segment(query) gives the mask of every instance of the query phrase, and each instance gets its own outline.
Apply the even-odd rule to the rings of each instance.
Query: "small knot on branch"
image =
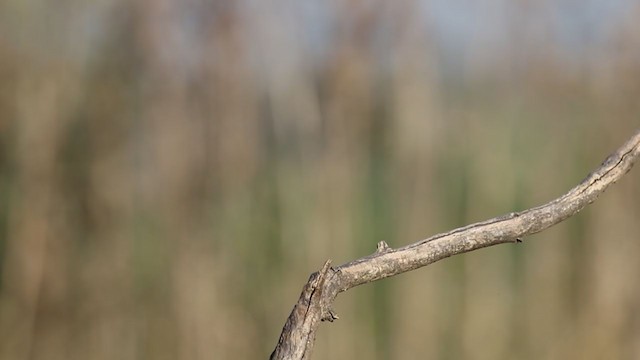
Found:
[[[376,253],[383,253],[391,250],[391,249],[388,244],[384,241],[381,241],[377,243]]]
[[[329,309],[325,315],[321,318],[321,321],[327,321],[332,322],[335,320],[339,319],[338,315],[331,309]]]

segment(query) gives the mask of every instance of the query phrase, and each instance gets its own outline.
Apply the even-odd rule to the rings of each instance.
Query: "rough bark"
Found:
[[[390,249],[384,241],[379,243],[376,252],[370,255],[336,267],[330,267],[330,261],[326,262],[321,270],[311,275],[283,328],[279,341],[270,358],[274,360],[309,359],[314,344],[316,331],[321,321],[332,321],[338,318],[330,308],[337,294],[359,285],[371,282],[419,268],[450,256],[498,244],[520,242],[522,238],[544,230],[572,216],[597,199],[599,195],[629,171],[640,154],[640,131],[606,159],[603,163],[576,186],[565,194],[543,205],[526,210],[509,214],[449,231],[397,249]]]

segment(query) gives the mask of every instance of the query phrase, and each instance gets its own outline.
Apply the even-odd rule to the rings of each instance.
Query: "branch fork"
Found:
[[[333,268],[330,259],[326,261],[321,270],[311,275],[284,326],[277,345],[270,358],[274,360],[288,360],[309,359],[315,340],[315,334],[321,321],[333,321],[338,318],[331,308],[336,296],[340,293],[356,286],[375,281],[419,268],[451,256],[502,243],[520,243],[524,237],[544,230],[572,216],[597,199],[597,197],[629,171],[640,154],[640,131],[633,136],[581,182],[565,194],[543,205],[519,212],[514,212],[498,217],[452,230],[397,249],[392,249],[383,241],[379,242],[373,254]]]

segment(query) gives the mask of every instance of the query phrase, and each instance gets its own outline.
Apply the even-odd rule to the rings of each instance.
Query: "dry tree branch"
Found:
[[[422,240],[410,245],[391,250],[384,242],[379,243],[375,253],[334,268],[330,266],[330,261],[326,262],[321,270],[312,274],[301,295],[285,324],[277,345],[270,358],[274,360],[309,359],[315,340],[315,334],[321,320],[333,321],[338,318],[330,308],[337,294],[359,285],[371,282],[419,268],[450,256],[494,245],[505,243],[520,242],[523,237],[542,231],[560,222],[577,213],[593,201],[611,185],[629,171],[640,154],[640,131],[606,159],[596,170],[592,172],[578,185],[562,196],[543,205],[519,212],[512,213],[463,227]]]

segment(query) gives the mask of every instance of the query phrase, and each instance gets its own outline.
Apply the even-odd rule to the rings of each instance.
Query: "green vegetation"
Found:
[[[373,252],[380,240],[395,248],[462,225],[541,204],[575,185],[639,126],[640,66],[623,50],[566,62],[553,41],[520,65],[516,48],[505,47],[501,63],[476,65],[492,49],[468,48],[460,76],[448,76],[429,34],[420,16],[389,26],[381,15],[386,7],[396,9],[400,18],[417,10],[403,2],[382,5],[378,18],[346,3],[336,2],[335,39],[326,40],[320,57],[311,59],[308,40],[296,37],[297,22],[273,9],[257,19],[251,9],[217,2],[198,13],[191,2],[88,4],[69,1],[23,5],[10,1],[0,5],[0,207],[0,360],[43,359],[266,359],[306,278],[329,258],[339,264]],[[340,321],[321,328],[313,359],[638,359],[640,298],[639,261],[640,173],[633,173],[582,214],[518,245],[487,249],[446,260],[415,272],[353,290],[335,302]],[[609,42],[623,49],[637,47],[638,35],[633,18],[612,31]],[[88,27],[63,15],[73,10],[96,23]],[[380,32],[395,40],[390,43],[374,40]]]

